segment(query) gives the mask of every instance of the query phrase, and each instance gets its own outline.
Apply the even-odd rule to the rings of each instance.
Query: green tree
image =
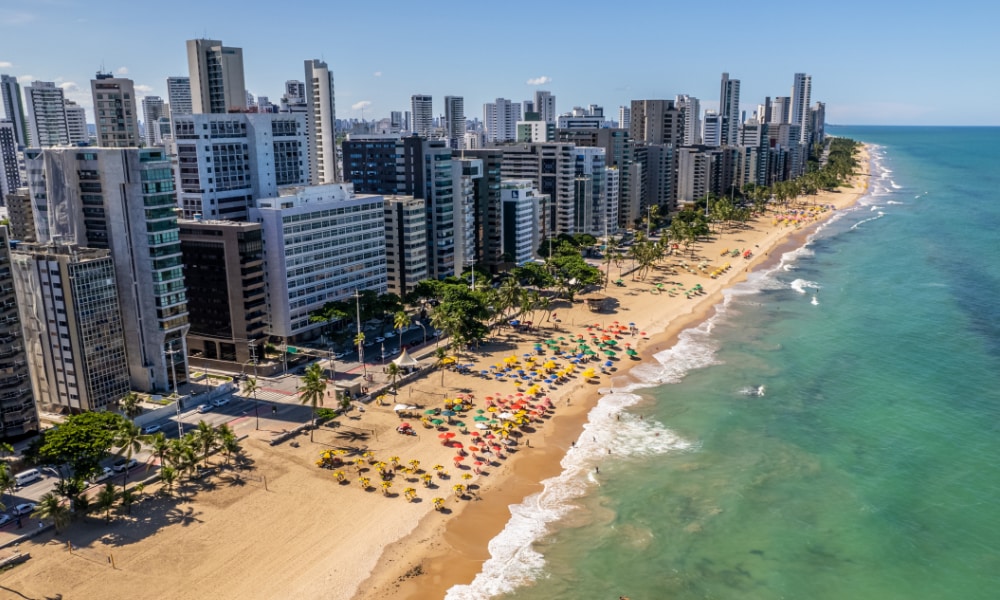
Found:
[[[143,410],[141,406],[141,395],[131,391],[118,401],[119,407],[125,417],[133,421],[138,416],[142,414]]]
[[[6,505],[4,498],[8,493],[13,493],[17,486],[17,482],[7,463],[0,461],[0,511],[6,510]]]
[[[138,497],[136,491],[125,487],[119,494],[120,508],[125,511],[125,514],[130,515],[131,513],[131,506],[134,504]]]
[[[227,466],[234,455],[238,455],[241,451],[241,447],[234,431],[227,424],[223,424],[218,429],[220,444],[226,460]]]
[[[101,488],[96,497],[96,509],[106,514],[106,521],[110,523],[110,513],[112,508],[119,498],[119,494],[117,489],[113,482],[109,481],[106,485]]]
[[[68,417],[59,427],[46,430],[43,434],[38,447],[37,456],[40,463],[55,466],[68,465],[72,473],[85,477],[97,471],[101,461],[107,454],[115,442],[116,437],[123,424],[131,424],[120,415],[109,412],[88,412]]]
[[[166,465],[169,458],[171,446],[169,441],[166,437],[163,432],[158,432],[148,437],[148,442],[153,453],[157,458],[161,468]]]
[[[409,327],[411,320],[408,314],[405,311],[401,310],[394,313],[393,326],[396,329],[400,337],[400,343],[402,343],[401,338],[405,328]]]
[[[257,377],[249,376],[244,381],[242,390],[244,395],[252,395],[254,399],[255,421],[255,429],[259,430],[258,402],[257,393],[260,389]]]
[[[300,395],[300,400],[302,404],[309,404],[312,408],[312,422],[313,427],[310,431],[310,441],[313,441],[313,433],[316,423],[316,411],[319,406],[322,406],[326,393],[327,387],[327,383],[323,375],[322,370],[318,363],[313,363],[306,369],[302,379],[302,383],[297,389]]]
[[[194,437],[196,446],[201,452],[203,465],[207,467],[207,460],[209,456],[215,448],[217,443],[217,430],[203,420],[197,424],[197,428],[194,432]]]
[[[441,386],[444,387],[444,369],[447,363],[448,354],[445,348],[438,347],[434,352],[435,360],[433,367],[441,372]]]
[[[173,485],[176,481],[178,474],[178,470],[174,467],[169,465],[161,466],[160,475],[161,480],[164,484],[167,494],[171,493]]]
[[[389,383],[391,388],[395,393],[396,389],[396,384],[397,380],[401,377],[403,373],[401,368],[394,362],[390,362],[386,367],[386,373],[389,378]]]
[[[134,454],[141,450],[144,437],[140,428],[133,423],[128,421],[123,421],[115,435],[114,444],[119,447],[118,454],[127,460],[131,460]],[[127,483],[129,470],[125,469],[123,482]]]
[[[69,508],[64,505],[62,500],[52,492],[48,492],[40,498],[34,515],[39,519],[52,519],[57,531],[62,531],[69,522],[71,514]]]

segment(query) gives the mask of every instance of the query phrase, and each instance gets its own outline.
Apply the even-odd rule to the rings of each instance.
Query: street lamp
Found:
[[[416,322],[421,328],[423,332],[423,345],[426,345],[427,341],[427,335],[426,328],[422,322],[418,319]]]
[[[256,419],[255,429],[259,431],[259,403],[257,395],[257,388],[259,384],[255,341],[251,340],[249,346],[251,357],[254,367],[254,380],[252,388],[254,399],[255,421]]]
[[[176,419],[178,430],[178,437],[179,439],[183,437],[183,427],[180,418],[180,405],[181,401],[178,390],[175,361],[174,356],[178,351],[174,349],[174,342],[177,340],[171,340],[169,346],[171,348],[169,351],[165,351],[165,355],[169,355],[173,385],[173,391],[175,399]]]

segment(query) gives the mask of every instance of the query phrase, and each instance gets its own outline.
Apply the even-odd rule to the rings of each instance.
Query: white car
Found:
[[[36,507],[36,503],[23,503],[15,506],[12,512],[15,516],[21,516],[29,514],[34,511]]]
[[[142,429],[142,434],[146,435],[150,435],[159,432],[163,426],[160,424],[151,424],[153,425],[148,425]]]
[[[390,331],[385,334],[385,338],[387,339],[394,338],[396,334],[392,331]]]
[[[199,406],[197,410],[200,413],[206,413],[210,411],[211,411],[212,407],[211,405],[206,403]]]
[[[113,470],[119,472],[124,472],[133,468],[139,464],[135,458],[126,459],[123,457],[115,461],[112,466]]]
[[[212,402],[216,407],[220,407],[224,406],[229,403],[231,399],[227,395],[219,398],[214,399]]]
[[[385,341],[385,338],[380,336],[375,338],[375,342],[377,343],[381,343]]]
[[[103,469],[90,478],[90,483],[95,484],[105,480],[113,476],[113,470],[108,467],[103,467]]]

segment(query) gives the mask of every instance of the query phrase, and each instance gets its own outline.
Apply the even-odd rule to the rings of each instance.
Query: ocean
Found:
[[[829,127],[829,133],[874,144],[872,186],[859,204],[822,225],[804,246],[785,254],[778,264],[728,291],[714,318],[682,334],[677,344],[620,380],[591,413],[584,433],[563,461],[563,473],[545,482],[545,490],[514,507],[506,529],[490,543],[491,558],[471,585],[451,588],[448,600],[657,599],[733,598],[750,599],[993,599],[1000,594],[1000,266],[1000,128]]]

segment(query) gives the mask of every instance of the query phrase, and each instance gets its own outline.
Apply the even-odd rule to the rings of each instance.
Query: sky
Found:
[[[185,40],[203,37],[243,48],[247,89],[278,104],[285,80],[304,78],[304,59],[323,58],[334,72],[338,118],[384,118],[393,110],[408,110],[411,94],[432,94],[434,115],[442,115],[444,95],[464,96],[466,117],[483,119],[482,104],[500,97],[518,101],[532,98],[536,89],[552,91],[558,113],[593,103],[604,107],[606,116],[617,119],[617,107],[635,99],[671,99],[680,93],[700,98],[703,110],[717,108],[721,73],[741,81],[741,107],[749,113],[767,96],[790,96],[795,72],[812,75],[812,102],[823,101],[829,124],[932,125],[1000,125],[1000,111],[983,109],[981,102],[1000,97],[1000,36],[994,30],[1000,8],[982,0],[919,3],[881,0],[826,2],[670,2],[662,0],[632,0],[628,2],[556,1],[455,2],[370,0],[352,1],[171,0],[165,4],[117,0],[0,0],[0,73],[18,76],[24,85],[32,80],[54,81],[66,90],[67,97],[85,106],[92,122],[90,81],[99,69],[134,79],[138,95],[166,95],[165,78],[172,75],[187,75]]]

